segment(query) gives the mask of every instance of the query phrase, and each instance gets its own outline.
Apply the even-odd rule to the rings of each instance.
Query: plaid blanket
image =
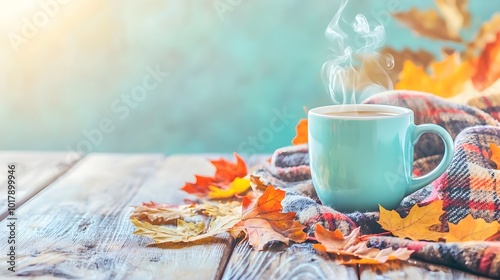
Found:
[[[468,105],[454,104],[435,96],[422,93],[398,91],[376,95],[364,102],[369,103],[395,105],[410,108],[415,112],[415,124],[428,123],[435,123],[446,129],[455,140],[455,153],[451,164],[445,173],[431,184],[404,199],[397,210],[403,217],[407,214],[410,207],[416,204],[425,204],[438,199],[443,200],[445,213],[444,220],[455,224],[469,214],[476,218],[482,218],[489,222],[495,220],[500,221],[500,171],[490,159],[491,153],[489,146],[491,142],[500,145],[500,96],[482,96],[469,101]],[[338,229],[347,235],[354,227],[360,227],[363,234],[371,234],[383,231],[377,221],[379,212],[367,212],[341,213],[320,203],[310,179],[308,151],[307,145],[283,147],[275,151],[270,164],[260,166],[253,171],[264,182],[286,191],[286,196],[282,203],[285,211],[295,211],[300,222],[307,227],[308,231],[311,235],[317,222],[330,230]],[[414,257],[492,277],[500,277],[500,247],[500,242],[472,242],[456,243],[418,242],[392,237],[372,237],[369,242],[371,246],[381,248],[405,246],[415,250]],[[415,146],[414,159],[414,175],[421,176],[435,168],[440,161],[444,152],[444,145],[435,134],[424,134]]]

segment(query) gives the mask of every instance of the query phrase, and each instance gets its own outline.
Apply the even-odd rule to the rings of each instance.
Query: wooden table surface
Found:
[[[21,152],[0,152],[0,187],[2,194],[0,203],[1,229],[0,280],[20,277],[48,279],[56,278],[85,279],[487,279],[472,274],[415,260],[376,265],[343,266],[336,263],[333,256],[316,252],[310,243],[295,244],[288,248],[274,248],[261,252],[253,251],[246,242],[235,240],[227,234],[193,243],[170,245],[162,248],[146,247],[150,240],[132,234],[134,228],[128,219],[133,206],[145,201],[172,203],[181,203],[188,195],[179,190],[185,182],[194,180],[194,174],[210,174],[214,171],[206,159],[216,157],[220,155],[181,155],[165,156],[157,154],[92,154],[81,157],[65,153]],[[16,262],[15,273],[8,270],[7,253],[11,245],[7,243],[7,182],[7,164],[16,164],[16,241]],[[263,157],[256,156],[245,160],[250,163],[260,161]]]

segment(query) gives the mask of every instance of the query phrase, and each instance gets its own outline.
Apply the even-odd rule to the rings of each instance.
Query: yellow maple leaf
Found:
[[[408,238],[414,240],[420,240],[437,241],[445,236],[446,233],[434,231],[430,231],[430,227],[440,223],[439,217],[444,214],[443,207],[443,201],[438,200],[421,207],[415,204],[410,210],[407,216],[403,218],[394,210],[389,211],[380,206],[380,216],[378,222],[384,229],[389,231],[394,235],[403,238]]]
[[[235,178],[232,183],[231,183],[227,189],[223,189],[213,186],[209,186],[209,190],[208,197],[211,199],[217,199],[230,198],[236,195],[243,193],[249,189],[250,187],[250,180],[241,178]]]
[[[400,81],[395,85],[395,89],[403,89],[416,90],[427,91],[426,85],[428,85],[431,83],[431,79],[422,67],[417,65],[410,60],[405,60],[403,64],[403,70],[399,73],[399,77]]]
[[[390,47],[385,47],[382,51],[382,55],[391,56],[393,57],[394,61],[393,67],[390,69],[386,69],[387,73],[390,77],[392,81],[396,82],[399,81],[398,74],[402,71],[404,62],[408,60],[412,61],[416,65],[421,66],[427,68],[430,63],[436,59],[433,54],[427,51],[420,49],[416,51],[406,48],[399,50],[394,49]]]
[[[490,143],[491,156],[490,159],[491,160],[496,164],[497,169],[499,169],[500,165],[500,147],[493,143]]]
[[[453,242],[476,241],[483,241],[490,237],[498,232],[500,224],[496,221],[489,223],[482,218],[474,219],[469,213],[464,219],[460,220],[458,224],[448,223],[449,231],[445,238],[447,242]]]
[[[421,91],[431,93],[446,98],[452,97],[461,93],[464,88],[465,83],[468,81],[474,72],[474,69],[470,61],[465,61],[462,62],[457,52],[453,54],[448,56],[444,60],[430,63],[429,68],[430,75],[421,67],[416,65],[410,60],[405,61],[403,65],[403,69],[399,75],[399,82],[395,85],[395,89]]]

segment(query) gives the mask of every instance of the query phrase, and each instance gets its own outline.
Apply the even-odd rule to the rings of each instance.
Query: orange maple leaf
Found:
[[[389,231],[394,235],[403,238],[408,238],[414,240],[422,240],[437,241],[445,237],[446,233],[434,231],[430,230],[430,227],[440,223],[440,217],[444,214],[443,207],[443,200],[437,200],[427,205],[423,206],[414,205],[410,210],[408,214],[405,218],[401,218],[399,214],[394,210],[389,211],[380,206],[380,216],[378,222],[384,229]]]
[[[404,62],[403,69],[399,75],[400,81],[395,85],[395,89],[412,90],[427,92],[446,98],[452,97],[462,92],[464,88],[465,83],[469,80],[473,73],[474,69],[470,61],[461,62],[458,52],[448,56],[443,61],[430,63],[429,69],[431,74],[428,74],[422,67],[415,65],[412,61],[408,60]]]
[[[292,141],[292,144],[295,145],[305,144],[308,143],[308,120],[306,119],[300,119],[296,127],[296,135]]]
[[[463,219],[458,222],[458,224],[448,223],[449,231],[445,238],[447,242],[453,242],[476,241],[484,241],[498,232],[500,224],[496,221],[488,223],[482,218],[475,219],[469,214]]]
[[[210,191],[215,191],[214,188],[217,188],[221,190],[225,190],[230,188],[230,184],[237,178],[244,178],[247,174],[247,168],[245,163],[241,157],[236,153],[233,154],[236,159],[235,163],[230,162],[222,158],[217,160],[210,160],[211,164],[215,167],[216,171],[213,177],[195,175],[196,180],[195,183],[186,183],[181,189],[188,193],[196,195],[200,197],[207,197]]]
[[[313,248],[319,251],[333,253],[349,258],[346,260],[339,261],[344,264],[374,264],[385,263],[386,261],[399,259],[400,260],[407,260],[411,255],[414,252],[405,248],[401,248],[394,250],[391,248],[387,248],[382,250],[375,248],[369,248],[367,245],[367,241],[361,241],[359,236],[360,232],[360,228],[354,229],[348,236],[344,236],[339,230],[331,231],[326,229],[321,225],[317,223],[315,230],[315,237],[320,244],[314,244]]]
[[[475,38],[468,42],[467,49],[465,55],[468,57],[476,57],[476,50],[484,49],[487,44],[495,39],[497,33],[500,32],[500,14],[496,13],[487,21],[482,23],[481,27],[477,32]]]
[[[472,79],[474,86],[477,90],[483,91],[490,86],[500,78],[500,32],[496,34],[496,39],[491,42],[486,44],[476,64],[476,69]]]
[[[269,185],[261,181],[259,176],[250,175],[250,180],[255,189],[261,191],[265,191]]]
[[[290,240],[300,243],[307,239],[307,235],[303,230],[305,227],[295,220],[295,212],[282,213],[282,207],[281,202],[285,196],[285,192],[274,188],[273,186],[269,186],[261,196],[256,200],[252,202],[246,197],[243,198],[243,211],[242,220],[232,228],[231,233],[235,238],[243,232],[248,237],[250,245],[255,249],[259,250],[263,250],[266,245],[272,241],[280,241],[288,245]]]
[[[490,159],[492,161],[496,164],[496,168],[499,169],[500,169],[500,147],[493,143],[490,143],[491,156]]]

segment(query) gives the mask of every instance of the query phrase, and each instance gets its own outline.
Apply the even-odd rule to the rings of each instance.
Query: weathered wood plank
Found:
[[[311,243],[298,244],[294,244],[287,248],[286,246],[271,247],[270,250],[258,252],[254,250],[248,245],[248,241],[244,241],[238,243],[235,247],[229,260],[223,275],[223,279],[340,279],[358,279],[357,267],[338,265],[332,256],[314,250]],[[269,157],[267,154],[260,156],[255,156],[246,161],[251,165],[263,162]]]
[[[284,247],[272,248],[266,251],[255,251],[248,245],[248,241],[238,242],[235,248],[224,272],[223,279],[336,279],[340,280],[345,279],[358,279],[356,267],[351,267],[338,265],[332,257],[325,253],[318,252],[313,249],[311,243],[298,244],[294,244],[288,248]]]
[[[443,266],[423,262],[418,260],[411,259],[407,261],[398,261],[377,265],[360,265],[359,268],[361,280],[375,279],[384,279],[403,280],[410,279],[433,280],[437,279],[470,280],[483,280],[490,279]]]
[[[137,205],[143,201],[152,200],[169,203],[179,203],[188,196],[178,189],[184,182],[192,180],[195,173],[208,174],[212,171],[204,156],[188,156],[165,158],[157,155],[93,155],[85,159],[19,210],[16,214],[18,223],[16,240],[17,260],[15,273],[8,272],[5,254],[0,255],[0,278],[19,276],[47,278],[85,278],[106,279],[110,278],[127,279],[143,278],[148,279],[218,279],[222,274],[234,242],[227,234],[186,245],[178,244],[160,248],[146,247],[148,239],[131,235],[133,228],[128,219],[131,209],[128,205]],[[223,275],[223,279],[354,279],[358,277],[356,268],[337,265],[330,255],[315,252],[309,244],[296,244],[290,247],[260,252],[253,251],[246,242],[237,245]],[[360,266],[360,279],[487,279],[452,269],[412,260],[395,265]],[[2,252],[8,252],[8,244],[2,243]],[[3,220],[0,226],[5,229],[7,221]],[[34,174],[31,180],[40,180]],[[44,166],[42,162],[32,166]]]
[[[0,180],[0,189],[3,195],[0,204],[0,220],[7,216],[7,199],[4,197],[7,193],[7,175],[8,165],[15,164],[15,171],[16,193],[15,195],[17,208],[19,207],[36,194],[63,174],[80,159],[80,155],[64,152],[0,152],[0,173],[2,177]]]
[[[7,271],[5,254],[0,255],[0,278],[15,276],[59,278],[111,279],[210,279],[219,278],[233,245],[233,239],[226,234],[210,239],[187,245],[164,246],[165,249],[145,246],[150,242],[147,238],[131,235],[134,229],[128,218],[132,210],[131,205],[137,205],[144,201],[154,200],[159,202],[176,203],[187,196],[179,190],[185,181],[192,180],[194,173],[208,174],[212,168],[202,156],[164,158],[157,155],[90,155],[77,164],[73,169],[47,188],[17,212],[18,226],[16,240],[17,258],[15,274]],[[1,243],[2,253],[7,251],[6,243]],[[5,229],[7,221],[3,221],[0,226]]]

